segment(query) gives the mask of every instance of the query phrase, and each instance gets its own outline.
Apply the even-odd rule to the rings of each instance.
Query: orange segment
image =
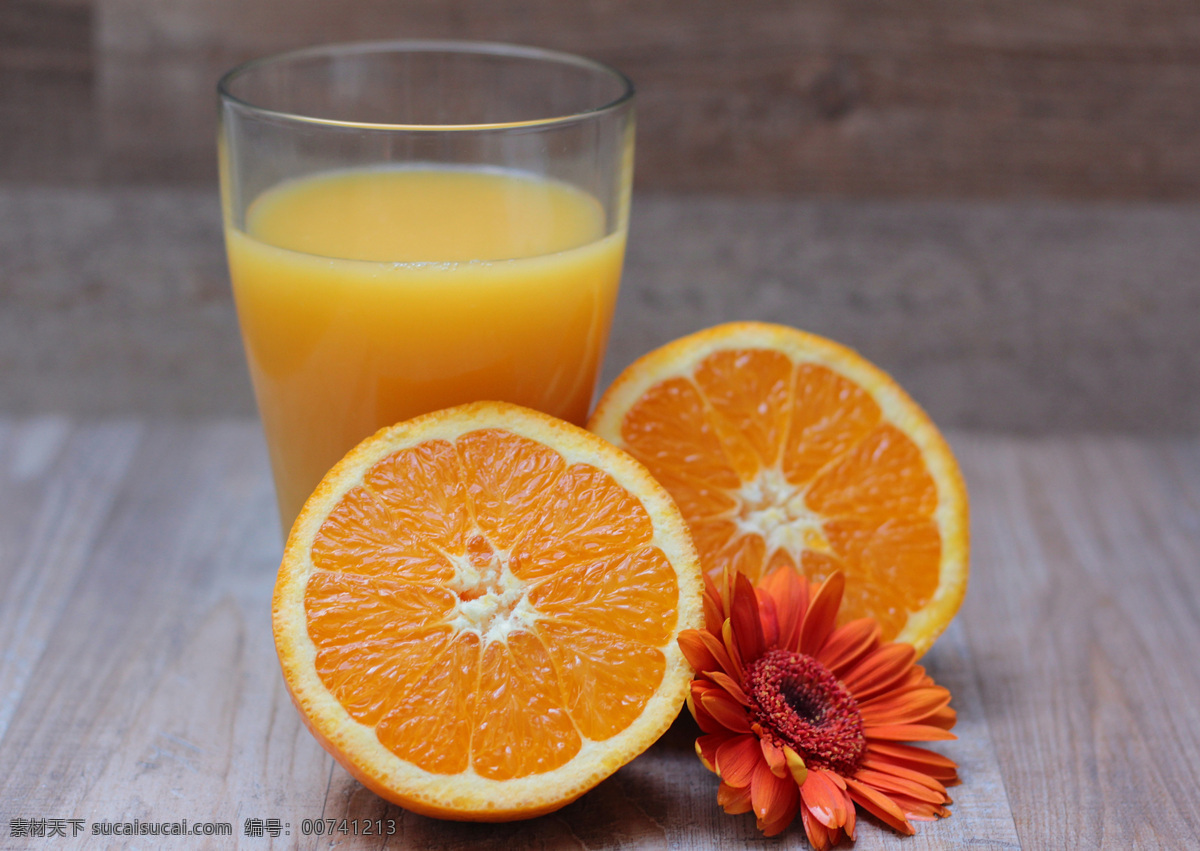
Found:
[[[424,548],[401,527],[396,526],[386,508],[365,488],[357,487],[347,493],[326,519],[311,547],[313,565],[319,569],[367,575],[380,575],[409,581],[446,580],[453,573],[450,563],[434,550]]]
[[[490,642],[485,655],[479,687],[479,704],[472,744],[472,756],[475,769],[482,777],[499,780],[544,773],[559,768],[576,756],[584,741],[567,713],[558,685],[558,677],[541,642],[526,631],[509,634],[507,642]],[[538,747],[514,747],[514,742],[536,742]]]
[[[582,794],[654,741],[676,716],[692,673],[675,641],[682,630],[702,624],[700,563],[682,517],[666,491],[631,457],[590,433],[547,416],[502,403],[478,403],[434,413],[383,431],[359,445],[328,474],[306,505],[288,541],[276,586],[273,612],[276,640],[287,688],[319,741],[361,782],[387,799],[428,815],[499,821],[549,812]]]
[[[869,615],[880,620],[885,640],[909,641],[923,652],[956,613],[965,592],[967,569],[967,497],[956,461],[934,424],[890,377],[842,345],[790,328],[760,323],[731,323],[691,335],[652,352],[630,366],[604,395],[588,427],[641,460],[675,498],[692,531],[705,571],[715,578],[727,569],[740,570],[757,583],[775,569],[799,570],[815,580],[841,569],[847,575],[842,621]]]
[[[589,739],[600,741],[608,739],[625,728],[640,714],[662,680],[665,664],[664,650],[616,637],[613,633],[546,620],[538,624],[538,633],[548,648],[556,669],[566,706],[579,731]]]
[[[474,508],[476,521],[483,533],[502,548],[508,548],[538,517],[537,509],[547,491],[566,467],[562,456],[545,446],[501,430],[487,429],[463,435],[457,442],[471,503]]]
[[[469,742],[475,714],[482,642],[477,634],[465,632],[452,637],[449,644],[419,676],[409,677],[390,695],[386,715],[373,727],[380,744],[396,756],[432,773],[453,774],[464,771],[468,766],[470,757]]]
[[[648,548],[635,553],[588,564],[572,566],[533,588],[530,594],[530,602],[542,613],[557,620],[570,621],[632,639],[653,646],[661,646],[675,629],[677,620],[675,604],[678,595],[675,571],[658,548]]]
[[[536,521],[524,536],[513,544],[512,571],[521,579],[531,581],[547,578],[564,566],[620,554],[647,543],[653,535],[653,523],[641,503],[603,471],[586,463],[570,467],[557,478],[538,507]]]

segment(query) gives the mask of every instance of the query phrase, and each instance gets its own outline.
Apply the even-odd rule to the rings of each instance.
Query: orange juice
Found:
[[[583,425],[589,409],[618,288],[625,238],[623,226],[606,236],[603,210],[596,198],[565,184],[496,169],[398,168],[332,172],[280,185],[259,197],[247,210],[245,230],[226,229],[231,275],[247,356],[274,470],[279,510],[286,529],[324,473],[352,446],[381,427],[424,412],[474,400],[493,399],[523,404]]]

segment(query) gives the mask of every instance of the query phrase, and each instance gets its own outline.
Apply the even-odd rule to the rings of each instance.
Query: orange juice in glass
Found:
[[[633,139],[632,87],[620,73],[586,59],[538,50],[491,44],[400,42],[329,46],[286,54],[236,68],[221,82],[222,126],[219,147],[228,259],[247,358],[271,457],[281,520],[286,530],[323,474],[354,444],[381,427],[432,410],[479,399],[499,399],[533,407],[581,424],[587,418],[618,289],[627,227]]]

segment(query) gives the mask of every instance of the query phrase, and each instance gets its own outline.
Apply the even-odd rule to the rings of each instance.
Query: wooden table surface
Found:
[[[803,832],[796,825],[779,840],[759,841],[751,816],[726,817],[716,806],[716,782],[691,753],[691,721],[683,718],[650,750],[572,806],[534,821],[494,826],[445,823],[405,813],[365,791],[331,760],[304,729],[282,686],[271,637],[269,601],[280,545],[264,448],[255,422],[72,421],[44,418],[0,423],[0,848],[380,848],[709,847],[734,844],[803,848]],[[973,553],[970,591],[958,620],[925,658],[935,678],[953,691],[960,738],[941,747],[962,766],[952,816],[905,840],[863,819],[857,848],[1189,848],[1200,840],[1200,439],[1150,440],[1110,437],[1018,438],[952,433],[971,490]],[[90,834],[95,823],[134,821],[228,822],[232,837],[122,840]],[[304,819],[394,819],[391,837],[302,837]],[[79,819],[80,836],[48,839],[13,836],[24,820]],[[246,819],[278,819],[285,836],[245,836]]]

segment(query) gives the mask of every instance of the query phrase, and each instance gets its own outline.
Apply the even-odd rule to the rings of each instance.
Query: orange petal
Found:
[[[765,761],[760,759],[753,775],[751,787],[753,811],[761,823],[777,824],[790,810],[793,816],[799,800],[799,790],[790,778],[780,778],[773,774]]]
[[[864,724],[871,725],[883,725],[913,723],[919,723],[948,705],[951,698],[949,691],[941,687],[919,689],[879,696],[872,700],[858,703]]]
[[[932,821],[940,817],[947,817],[951,814],[947,808],[939,804],[920,801],[898,793],[888,793],[892,800],[905,814],[909,820],[918,821]]]
[[[735,668],[723,643],[716,635],[705,630],[699,632],[699,637],[708,651],[713,656],[721,670],[735,677],[740,679],[741,675],[740,671]]]
[[[686,702],[689,710],[701,730],[707,734],[724,734],[728,735],[730,731],[720,724],[703,706],[700,699],[707,691],[704,687],[708,684],[703,681],[693,680]]]
[[[763,757],[775,775],[782,778],[790,776],[784,751],[767,738],[760,738],[760,745]]]
[[[743,679],[746,659],[739,651],[739,645],[738,636],[733,628],[731,619],[727,619],[723,624],[721,633],[724,646],[728,654],[731,665],[734,669],[731,673],[739,680]]]
[[[718,733],[701,736],[696,739],[695,744],[696,753],[705,767],[714,773],[718,773],[716,766],[716,749],[731,737],[727,734]]]
[[[852,800],[896,830],[907,835],[915,834],[915,830],[908,821],[900,807],[886,795],[866,785],[849,778],[845,778],[849,794]]]
[[[851,842],[855,842],[856,818],[856,810],[853,804],[853,800],[849,798],[849,794],[847,791],[847,796],[850,802],[847,813],[847,817],[842,829]]]
[[[704,675],[720,686],[738,702],[745,707],[750,707],[750,701],[740,686],[731,678],[727,675],[719,671],[705,671]]]
[[[845,673],[840,679],[858,702],[863,702],[890,689],[909,673],[912,664],[916,657],[915,649],[911,645],[900,643],[884,644],[865,658],[861,663]]]
[[[831,847],[832,838],[828,830],[811,812],[802,802],[800,810],[805,831],[810,843],[816,851],[823,851]]]
[[[809,770],[807,779],[803,786],[799,787],[803,803],[812,813],[814,817],[828,828],[837,828],[844,824],[848,807],[853,806],[847,800],[846,795],[828,776],[828,772],[820,769]]]
[[[726,617],[721,599],[720,593],[708,575],[704,573],[705,590],[703,601],[705,617],[705,628],[710,632],[718,634]]]
[[[684,655],[695,672],[701,672],[716,669],[720,663],[708,648],[702,638],[703,633],[699,630],[689,630],[682,631],[678,638],[678,643]]]
[[[798,646],[800,631],[809,602],[809,587],[807,579],[790,568],[782,568],[774,571],[760,582],[759,588],[773,599],[778,623],[778,646],[790,650],[796,650]]]
[[[755,594],[759,613],[759,618],[762,628],[765,650],[778,646],[779,631],[778,626],[778,616],[773,598],[756,588]]]
[[[841,572],[835,572],[820,585],[813,596],[802,625],[799,643],[799,652],[812,656],[816,656],[832,632],[841,601],[845,583],[844,576]]]
[[[868,744],[867,759],[874,761],[883,761],[924,773],[937,780],[949,785],[958,782],[956,762],[943,755],[917,746],[887,742],[872,742]]]
[[[730,618],[743,663],[758,659],[765,650],[764,637],[759,614],[757,599],[751,582],[744,574],[738,573],[735,580]]]
[[[740,733],[750,733],[751,729],[744,708],[725,692],[720,689],[714,689],[704,693],[699,702],[718,724],[733,732]]]
[[[751,783],[755,771],[763,759],[757,737],[752,735],[742,735],[729,738],[717,748],[715,764],[723,781],[735,787],[745,787]]]
[[[785,745],[783,749],[787,766],[792,777],[798,786],[802,786],[807,778],[807,768],[803,760],[796,751],[789,746]]]
[[[909,780],[869,769],[860,768],[855,775],[856,780],[890,795],[902,795],[931,804],[939,805],[945,802],[946,798],[944,791],[940,792]]]
[[[780,811],[779,816],[771,821],[758,819],[758,827],[766,837],[776,836],[788,827],[794,819],[800,805],[798,794],[794,802]]]
[[[862,618],[848,623],[834,630],[815,658],[835,675],[839,677],[847,670],[878,645],[881,633],[881,629],[876,621],[870,618]]]
[[[863,759],[859,769],[869,769],[909,780],[946,796],[945,786],[937,779],[921,771],[891,762],[884,758],[872,755],[870,750]]]
[[[904,742],[923,741],[953,740],[957,738],[954,734],[938,727],[914,724],[892,725],[873,727],[865,726],[864,733],[869,740]]]
[[[927,725],[940,727],[947,730],[953,728],[956,722],[957,714],[953,707],[945,706],[935,712],[924,718],[920,719],[920,722]]]
[[[718,803],[727,814],[733,815],[750,812],[752,808],[751,795],[751,790],[749,786],[738,788],[732,786],[722,781],[718,790]]]

